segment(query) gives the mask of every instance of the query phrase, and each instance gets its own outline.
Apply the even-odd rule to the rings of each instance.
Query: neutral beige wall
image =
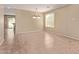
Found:
[[[32,17],[34,13],[29,11],[20,10],[16,10],[16,33],[25,33],[31,31],[36,31],[44,29],[43,28],[43,16],[44,15],[40,14],[41,15],[41,19],[38,20],[32,19]]]
[[[55,30],[56,32],[61,34],[64,35],[74,38],[79,39],[79,5],[72,5],[65,7],[58,9],[57,9],[51,12],[54,12],[55,14]]]
[[[3,41],[4,39],[4,10],[2,6],[0,6],[0,46]]]

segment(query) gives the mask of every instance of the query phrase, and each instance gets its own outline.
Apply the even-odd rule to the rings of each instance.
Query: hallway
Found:
[[[52,32],[53,33],[45,31],[44,31],[41,31],[37,32],[30,32],[23,34],[22,33],[15,36],[17,37],[13,40],[12,41],[13,37],[12,39],[8,39],[8,41],[5,45],[5,43],[2,44],[4,45],[0,46],[0,53],[79,53],[79,41],[74,39],[67,38],[63,36],[56,35],[56,34]]]

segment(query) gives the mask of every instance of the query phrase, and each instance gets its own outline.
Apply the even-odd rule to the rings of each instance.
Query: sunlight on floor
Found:
[[[51,48],[52,48],[54,40],[53,38],[52,40],[52,36],[50,34],[46,33],[45,34],[45,38],[44,36],[45,40],[45,44],[46,48],[50,49]]]
[[[14,30],[12,29],[8,29],[8,31],[7,35],[8,35],[7,39],[8,43],[12,43],[14,38]]]

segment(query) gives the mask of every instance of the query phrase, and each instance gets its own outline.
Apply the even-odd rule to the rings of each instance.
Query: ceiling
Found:
[[[36,11],[36,7],[38,11],[39,12],[45,12],[58,8],[68,5],[66,4],[6,4],[4,5],[6,9],[18,9],[31,11]]]

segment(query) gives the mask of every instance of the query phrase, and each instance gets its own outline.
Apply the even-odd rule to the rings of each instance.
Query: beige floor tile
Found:
[[[4,42],[0,48],[0,53],[27,53],[25,54],[30,53],[79,53],[79,41],[74,39],[72,39],[62,36],[56,35],[55,33],[51,32],[44,31],[41,31],[37,32],[33,32],[23,33],[25,34],[22,33],[15,36],[15,39],[14,36],[11,32],[9,34],[11,35],[9,35],[6,43]]]

